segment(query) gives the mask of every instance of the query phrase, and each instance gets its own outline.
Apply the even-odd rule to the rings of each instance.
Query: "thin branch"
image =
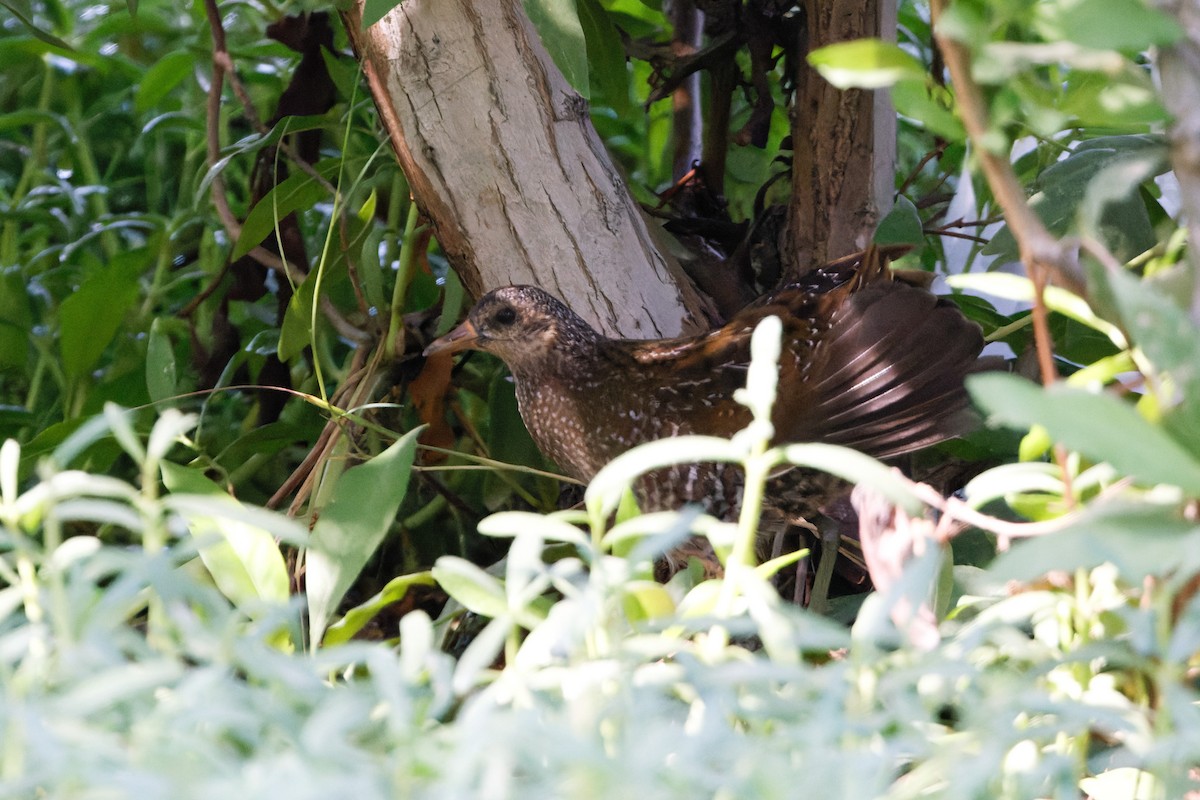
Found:
[[[654,87],[647,100],[648,105],[670,96],[684,81],[688,76],[700,70],[707,69],[730,59],[742,45],[743,39],[735,32],[729,32],[715,39],[707,46],[689,55],[669,59],[670,73],[665,76],[656,62],[657,74],[662,78],[661,83]],[[664,60],[660,56],[651,60],[658,62]]]
[[[947,229],[947,225],[939,228],[926,228],[922,230],[925,235],[935,235],[966,240],[981,244],[987,244],[990,240],[984,237],[970,234],[966,234],[961,232]]]
[[[981,89],[972,76],[969,53],[963,45],[942,33],[939,23],[947,0],[933,0],[931,7],[934,23],[934,35],[951,77],[960,117],[975,149],[985,176],[1019,246],[1022,260],[1030,272],[1041,269],[1051,274],[1057,283],[1082,296],[1086,296],[1083,273],[1073,252],[1050,233],[1030,207],[1009,161],[989,149],[985,142],[989,127],[987,110]]]
[[[232,61],[228,52],[224,28],[215,0],[205,0],[204,5],[213,44],[212,64],[213,70],[206,106],[206,149],[210,169],[216,166],[220,159],[220,131],[219,127],[221,100],[226,74],[233,80]],[[212,201],[223,226],[233,242],[240,240],[242,226],[230,207],[223,175],[217,170],[210,184]],[[362,342],[369,336],[354,325],[326,298],[321,297],[321,310],[339,334],[353,341]],[[257,245],[248,254],[265,267],[281,272],[296,284],[303,281],[303,271],[290,264],[283,258]],[[227,271],[223,270],[200,295],[204,297],[210,296]]]
[[[947,144],[944,140],[939,139],[933,149],[925,153],[918,163],[910,172],[896,192],[896,196],[902,196],[916,179],[927,164],[932,160],[936,158],[940,158],[944,152]]]
[[[935,39],[942,54],[954,88],[960,118],[977,153],[983,172],[1017,242],[1023,264],[1035,290],[1032,314],[1035,345],[1043,383],[1048,386],[1057,379],[1044,295],[1045,286],[1049,278],[1082,297],[1086,297],[1085,283],[1075,250],[1066,246],[1048,231],[1029,205],[1009,160],[990,150],[985,141],[990,126],[987,109],[981,89],[972,76],[969,52],[963,45],[942,33],[940,23],[946,0],[933,0],[931,6]],[[1067,502],[1074,503],[1071,478],[1066,462],[1066,449],[1058,444],[1053,451],[1064,483]]]

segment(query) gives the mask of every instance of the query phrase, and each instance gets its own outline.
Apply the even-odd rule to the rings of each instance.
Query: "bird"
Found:
[[[822,442],[846,446],[880,459],[892,459],[966,432],[975,422],[963,381],[976,368],[983,345],[982,331],[951,302],[893,273],[888,263],[902,248],[872,247],[818,267],[743,308],[722,325],[700,335],[654,340],[611,339],[601,334],[551,294],[535,286],[504,286],[482,295],[460,326],[429,344],[424,355],[477,350],[498,356],[512,372],[521,417],[540,451],[572,477],[586,483],[610,460],[642,442],[689,434],[729,437],[749,424],[752,412],[733,397],[746,382],[752,333],[761,319],[777,315],[783,327],[777,400],[772,410],[773,443]],[[742,474],[735,465],[684,464],[643,475],[634,488],[642,511],[675,509],[692,502],[718,518],[735,520],[742,496]],[[764,519],[806,522],[838,491],[849,492],[844,483],[806,469],[772,478],[767,487]],[[778,535],[779,525],[763,526]]]

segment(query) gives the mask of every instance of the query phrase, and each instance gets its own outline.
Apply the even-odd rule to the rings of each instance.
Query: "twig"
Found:
[[[1076,521],[1082,512],[1072,511],[1052,520],[1025,523],[1013,522],[990,516],[977,511],[964,502],[954,497],[945,497],[930,485],[913,481],[897,471],[897,475],[907,482],[914,495],[924,503],[936,509],[946,517],[969,526],[993,533],[1000,537],[999,550],[1007,549],[1007,540],[1048,535],[1064,529]],[[938,525],[939,535],[945,536],[941,541],[951,538],[960,531]]]
[[[1017,242],[1023,264],[1035,290],[1032,314],[1036,350],[1043,383],[1048,386],[1057,379],[1043,290],[1049,278],[1082,297],[1086,297],[1085,283],[1075,252],[1050,234],[1028,204],[1024,191],[1008,159],[1001,157],[987,147],[985,141],[989,126],[987,110],[980,88],[971,74],[970,56],[963,45],[942,33],[940,23],[946,0],[933,0],[931,7],[935,39],[943,56],[954,87],[960,117],[978,156],[983,172]],[[1067,501],[1074,502],[1065,449],[1056,445],[1054,452],[1063,479]]]
[[[902,196],[915,180],[926,165],[932,160],[936,158],[940,158],[944,153],[947,143],[939,138],[934,148],[926,153],[910,172],[896,192],[896,196]]]
[[[925,235],[934,235],[967,240],[980,244],[986,244],[991,240],[977,235],[967,234],[957,231],[949,230],[944,226],[939,228],[927,228],[922,230]]]
[[[663,75],[660,67],[658,73],[662,78],[662,82],[656,85],[648,97],[646,105],[652,104],[671,95],[684,81],[687,77],[697,71],[712,67],[730,59],[743,43],[742,38],[735,32],[729,32],[717,38],[708,45],[692,54],[678,58],[672,58],[669,63],[671,70],[669,75]]]
[[[947,0],[933,0],[931,7],[934,24],[934,36],[945,60],[955,91],[960,117],[971,141],[975,146],[983,172],[1019,246],[1022,259],[1030,273],[1040,269],[1050,273],[1057,283],[1082,296],[1086,296],[1084,278],[1077,260],[1068,248],[1048,231],[1026,201],[1024,191],[1008,160],[991,151],[985,144],[989,123],[982,91],[971,75],[970,57],[964,46],[940,32],[940,21]]]
[[[204,5],[213,44],[213,70],[206,106],[206,145],[209,168],[214,168],[220,159],[220,136],[219,125],[221,100],[226,74],[234,81],[232,62],[228,52],[225,32],[215,0],[205,0]],[[230,208],[222,173],[218,171],[213,174],[210,193],[219,218],[231,240],[235,242],[241,238],[242,226]],[[265,267],[281,272],[295,283],[303,282],[303,271],[290,264],[283,258],[267,250],[260,245],[253,248],[248,254]],[[321,309],[339,334],[355,342],[365,341],[369,336],[344,317],[326,297],[321,297]],[[205,298],[211,295],[228,270],[223,270],[200,294]]]

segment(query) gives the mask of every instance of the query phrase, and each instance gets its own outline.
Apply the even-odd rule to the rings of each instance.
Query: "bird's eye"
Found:
[[[506,306],[499,309],[493,316],[493,322],[498,325],[503,326],[511,325],[517,321],[517,315],[516,310],[509,306]]]

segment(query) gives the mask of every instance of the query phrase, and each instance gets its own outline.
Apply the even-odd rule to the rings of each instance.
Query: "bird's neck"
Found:
[[[607,384],[617,373],[607,367],[605,340],[597,334],[564,346],[561,337],[556,343],[557,347],[534,367],[514,371],[519,409],[526,426],[539,449],[573,477],[588,481],[608,459],[603,442],[598,441],[597,432],[605,429],[605,415],[611,413],[611,404],[605,400],[615,388]]]

